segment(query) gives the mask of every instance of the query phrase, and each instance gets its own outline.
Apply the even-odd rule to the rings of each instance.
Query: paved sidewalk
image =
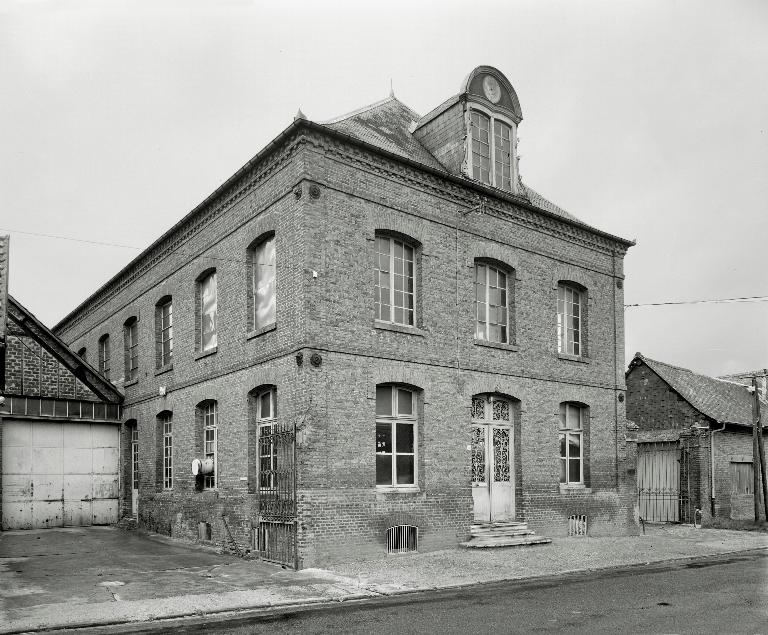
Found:
[[[649,527],[645,536],[596,538],[561,538],[548,545],[490,550],[449,549],[430,553],[388,557],[369,562],[335,566],[332,571],[316,569],[295,572],[272,565],[217,554],[211,550],[159,537],[148,537],[111,528],[70,529],[0,532],[0,633],[162,619],[218,613],[328,603],[433,589],[710,555],[768,547],[768,533],[668,527]]]

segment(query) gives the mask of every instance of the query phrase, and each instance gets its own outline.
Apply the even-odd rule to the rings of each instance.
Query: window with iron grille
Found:
[[[138,321],[135,316],[125,322],[124,329],[124,353],[125,375],[126,381],[131,381],[138,378]]]
[[[512,172],[513,128],[511,124],[503,120],[497,115],[489,115],[473,108],[470,112],[470,129],[472,168],[472,178],[486,184],[508,191],[512,191]]]
[[[109,335],[103,335],[99,340],[99,360],[98,358],[99,371],[105,379],[110,380],[110,340]]]
[[[585,424],[588,419],[588,409],[578,404],[570,403],[560,403],[559,443],[560,447],[560,484],[584,484],[584,434]]]
[[[277,420],[277,406],[276,389],[273,387],[257,395],[256,400],[258,435],[259,475],[259,489],[276,489],[277,451],[274,441],[273,433]]]
[[[171,363],[173,358],[173,305],[170,297],[161,301],[156,308],[156,336],[157,352],[156,357],[157,367],[160,368]]]
[[[557,308],[557,319],[558,353],[579,356],[583,355],[583,324],[584,294],[572,286],[560,283],[558,287]]]
[[[276,319],[276,253],[275,236],[271,235],[258,242],[247,254],[250,265],[250,273],[249,302],[251,310],[249,329],[258,330],[275,323]]]
[[[214,489],[217,484],[218,473],[217,456],[217,440],[218,416],[217,401],[208,401],[201,408],[203,420],[204,459],[210,459],[213,463],[213,474],[205,475],[204,480],[204,489]]]
[[[499,268],[486,263],[475,262],[475,296],[476,318],[475,339],[501,343],[510,343],[509,312],[508,276],[506,272]]]
[[[393,237],[376,235],[376,257],[374,275],[374,293],[375,319],[385,322],[409,326],[415,326],[415,248],[406,242]]]
[[[413,488],[417,483],[417,418],[415,392],[395,385],[378,385],[376,391],[376,485],[382,487],[402,487]]]
[[[197,292],[198,296],[198,326],[199,330],[198,339],[198,349],[202,351],[208,351],[217,347],[217,276],[215,271],[209,273],[199,280]]]

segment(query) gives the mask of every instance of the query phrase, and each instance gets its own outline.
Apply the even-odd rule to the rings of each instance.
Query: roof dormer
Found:
[[[523,117],[518,98],[511,84],[501,72],[491,66],[479,66],[470,73],[462,84],[460,93],[442,104],[417,122],[413,135],[436,157],[449,172],[463,175],[480,183],[512,193],[519,193],[519,170],[517,154],[517,127]]]

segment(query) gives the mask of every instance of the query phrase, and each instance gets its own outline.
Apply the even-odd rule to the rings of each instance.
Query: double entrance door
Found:
[[[479,424],[473,423],[471,432],[472,490],[475,522],[491,522],[512,521],[515,517],[513,456],[513,431],[511,425],[487,424]]]

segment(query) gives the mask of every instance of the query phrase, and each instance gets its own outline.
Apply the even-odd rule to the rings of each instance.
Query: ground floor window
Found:
[[[416,451],[417,423],[414,392],[408,389],[392,385],[378,385],[376,391],[376,485],[393,487],[416,486]]]
[[[560,408],[559,442],[560,448],[560,483],[567,484],[584,484],[584,438],[584,421],[587,415],[587,409],[579,404],[569,403],[561,403]]]

